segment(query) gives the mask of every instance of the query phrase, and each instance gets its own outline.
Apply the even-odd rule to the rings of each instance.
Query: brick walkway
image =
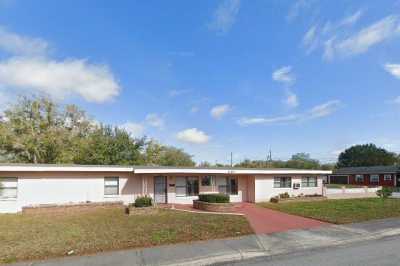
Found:
[[[235,206],[235,212],[237,213],[244,214],[248,220],[251,226],[256,234],[266,234],[280,232],[297,229],[309,229],[318,227],[323,226],[329,224],[316,220],[302,217],[288,214],[281,212],[265,208],[259,207],[257,205],[249,203],[240,203]],[[191,205],[174,204],[174,208],[180,210],[199,212],[196,208],[195,210]]]
[[[266,208],[260,207],[254,204],[248,203],[241,203],[239,207],[236,210],[236,211],[245,215],[254,231],[258,234],[265,234],[278,232],[282,232],[295,229],[309,229],[318,227],[329,224],[316,220],[302,217],[288,214]]]

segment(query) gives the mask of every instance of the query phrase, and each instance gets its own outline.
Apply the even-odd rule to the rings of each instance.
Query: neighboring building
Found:
[[[372,167],[355,167],[341,168],[333,171],[333,174],[329,176],[329,183],[344,184],[362,185],[369,186],[388,186],[393,187],[395,186],[400,187],[400,166],[374,166]]]
[[[71,204],[93,202],[100,202],[121,201],[125,204],[132,203],[140,195],[150,195],[156,203],[171,203],[190,204],[200,193],[228,193],[232,202],[256,202],[267,201],[272,197],[287,191],[290,195],[301,195],[322,194],[323,184],[322,179],[332,171],[312,170],[280,169],[213,168],[194,168],[123,166],[95,166],[73,165],[9,165],[0,165],[0,212],[19,212],[24,207],[38,206],[48,204]]]

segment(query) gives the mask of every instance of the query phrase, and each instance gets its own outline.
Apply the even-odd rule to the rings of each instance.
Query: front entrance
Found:
[[[400,175],[398,175],[400,174],[396,175],[396,186],[399,187],[400,187]]]
[[[154,179],[154,199],[155,203],[167,203],[167,177],[165,176],[155,176]]]

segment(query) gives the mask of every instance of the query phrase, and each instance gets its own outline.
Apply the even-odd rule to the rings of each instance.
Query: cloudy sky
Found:
[[[292,153],[306,152],[325,162],[333,162],[340,151],[353,144],[372,142],[396,152],[400,151],[400,1],[379,1],[255,0],[187,1],[181,0],[161,1],[62,1],[0,0],[0,111],[18,95],[45,93],[62,103],[76,103],[88,111],[96,120],[125,128],[134,136],[148,135],[166,144],[178,146],[193,154],[196,161],[227,162],[232,151],[236,162],[245,158],[264,159],[270,148],[274,159],[288,159]]]

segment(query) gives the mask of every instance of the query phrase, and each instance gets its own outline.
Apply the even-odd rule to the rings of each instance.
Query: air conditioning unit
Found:
[[[300,187],[300,183],[294,183],[293,185],[293,189],[299,189]]]

